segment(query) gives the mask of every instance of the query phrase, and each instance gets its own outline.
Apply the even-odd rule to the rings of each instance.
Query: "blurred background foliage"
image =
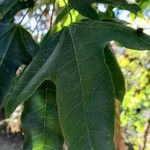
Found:
[[[150,127],[148,126],[150,123],[150,52],[146,51],[141,52],[133,50],[126,49],[118,45],[118,43],[112,42],[113,48],[123,72],[125,77],[126,85],[126,94],[124,100],[122,104],[121,119],[121,123],[123,130],[123,135],[124,139],[130,150],[150,150]],[[19,23],[27,29],[33,36],[36,41],[40,42],[49,35],[60,30],[65,26],[67,26],[76,21],[87,18],[80,14],[75,10],[71,9],[70,5],[69,5],[67,0],[44,0],[28,1],[18,1],[23,4],[19,8],[14,5],[12,9],[7,12],[7,16],[1,17],[0,22],[12,22]],[[150,0],[136,0],[141,9],[136,15],[126,10],[119,8],[113,7],[109,5],[103,4],[92,4],[100,18],[105,19],[109,19],[111,18],[121,20],[128,25],[134,27],[132,28],[137,28],[141,27],[146,34],[150,34]],[[128,2],[135,2],[132,0],[128,0]],[[16,13],[15,17],[12,16]]]
[[[148,125],[148,122],[150,118],[150,63],[149,59],[150,57],[150,53],[145,51],[144,53],[134,51],[126,49],[123,55],[118,55],[118,60],[124,74],[126,83],[126,94],[124,98],[123,105],[122,103],[121,121],[123,129],[124,136],[126,143],[130,143],[133,144],[135,150],[139,150],[142,149],[145,138],[144,137],[146,133],[146,129]],[[150,150],[150,135],[147,135],[147,141],[146,150]]]

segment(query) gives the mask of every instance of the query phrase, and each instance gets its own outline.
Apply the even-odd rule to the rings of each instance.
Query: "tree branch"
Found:
[[[141,150],[145,150],[146,148],[147,138],[149,133],[150,125],[150,118],[148,121],[148,124],[144,134],[143,147],[142,146]]]

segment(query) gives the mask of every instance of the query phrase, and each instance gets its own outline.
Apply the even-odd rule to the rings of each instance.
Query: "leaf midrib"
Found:
[[[44,116],[45,114],[44,121],[44,150],[45,150],[46,146],[45,148],[46,144],[46,131],[47,117],[47,109],[48,95],[48,88],[46,84],[45,100],[45,109]]]
[[[78,57],[76,51],[77,50],[75,44],[72,33],[71,34],[71,30],[69,27],[69,31],[71,39],[73,46],[75,57],[77,65],[78,72],[79,74],[80,88],[81,93],[82,97],[83,112],[84,116],[85,124],[86,122],[87,133],[90,133],[87,135],[89,135],[91,146],[93,150],[94,150],[93,147],[94,149],[94,144],[91,137],[90,130],[88,124],[87,118],[86,115],[85,106],[85,102],[83,92],[82,82],[80,68],[78,61]]]

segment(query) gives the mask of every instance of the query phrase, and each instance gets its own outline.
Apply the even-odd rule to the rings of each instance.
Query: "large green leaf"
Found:
[[[109,70],[111,73],[111,75],[112,77],[115,90],[115,97],[121,101],[122,103],[125,93],[125,83],[123,73],[122,73],[119,65],[116,58],[115,59],[115,55],[113,53],[112,49],[110,45],[107,45],[105,48],[104,52],[105,56],[106,62],[109,68]]]
[[[114,105],[115,91],[110,71],[107,65],[104,53],[104,49],[108,42],[112,40],[117,41],[127,48],[138,49],[150,49],[150,37],[144,34],[136,34],[136,30],[117,23],[107,22],[85,21],[80,23],[76,23],[57,34],[59,34],[60,39],[55,47],[51,45],[49,37],[35,57],[18,82],[12,93],[8,98],[6,106],[7,114],[9,116],[19,104],[27,100],[43,81],[50,80],[56,84],[57,96],[56,95],[60,123],[64,136],[70,150],[75,150],[79,149],[86,150],[113,150],[114,146],[113,142],[114,136]],[[48,54],[53,50],[53,52],[49,57]]]
[[[21,26],[13,24],[0,24],[0,105],[4,97],[8,91],[10,85],[16,73],[16,71],[21,64],[23,64],[28,65],[31,60],[32,56],[34,56],[38,49],[38,47],[36,43],[34,41],[29,33],[24,29]]]
[[[61,131],[59,124],[57,107],[56,103],[55,92],[56,92],[55,87],[52,83],[48,82],[44,82],[38,89],[29,99],[25,104],[25,108],[22,117],[22,126],[24,131],[25,137],[24,150],[38,150],[36,149],[43,150],[62,150],[63,144],[64,143]]]

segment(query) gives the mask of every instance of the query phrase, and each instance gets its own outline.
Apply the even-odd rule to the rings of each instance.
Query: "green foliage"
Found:
[[[46,8],[42,15],[48,16],[48,4],[53,4],[52,14],[57,15],[53,25],[53,16],[50,17],[50,29],[40,44],[40,48],[34,41],[28,32],[19,25],[12,24],[5,24],[13,21],[15,13],[26,7],[30,8],[37,4],[33,1],[27,1],[11,0],[7,1],[1,1],[0,6],[1,22],[6,23],[0,25],[0,100],[3,101],[7,118],[14,111],[19,104],[24,103],[24,111],[22,115],[22,127],[25,135],[24,150],[34,149],[61,150],[65,141],[69,150],[115,150],[114,134],[115,122],[115,98],[119,99],[123,103],[123,107],[127,107],[129,103],[127,99],[124,103],[125,85],[124,78],[118,63],[113,52],[110,42],[113,40],[128,48],[139,50],[143,50],[150,49],[150,37],[142,33],[138,34],[137,30],[130,28],[122,21],[118,21],[115,17],[112,11],[114,7],[126,9],[136,14],[140,7],[135,4],[129,4],[123,0],[112,1],[110,0],[68,0],[59,12],[54,9],[56,9],[52,1],[41,1],[41,4],[47,4]],[[19,79],[12,87],[12,82],[15,78],[17,69],[23,64],[27,65],[27,67]],[[105,13],[98,12],[97,3],[109,4]],[[80,20],[84,16],[90,18],[79,22],[73,23],[76,20]],[[140,87],[144,87],[144,80],[147,75],[147,74],[141,80]],[[124,126],[128,123],[128,119],[122,117]],[[73,9],[77,10],[79,14],[75,15]],[[136,126],[140,128],[139,122],[135,122]],[[66,23],[71,25],[63,28]],[[143,99],[144,95],[138,95]],[[131,91],[128,95],[133,96]],[[53,33],[58,30],[60,32]],[[9,15],[10,11],[13,14]],[[6,99],[3,98],[7,95]],[[21,4],[25,4],[23,7]]]
[[[2,2],[0,2],[0,22],[3,23],[12,23],[14,21],[14,17],[16,13],[22,9],[28,8],[28,3],[27,1],[13,0],[2,0]]]
[[[139,145],[141,145],[143,141],[143,137],[140,135],[143,135],[145,131],[145,126],[149,118],[148,113],[149,113],[150,105],[149,100],[150,90],[150,74],[148,66],[149,62],[148,63],[150,54],[149,52],[140,53],[138,52],[132,52],[131,50],[127,50],[125,56],[120,56],[119,58],[120,64],[124,72],[126,79],[127,86],[127,90],[123,103],[123,111],[121,115],[122,126],[128,129],[129,132],[125,133],[125,138],[126,142],[130,142],[130,143],[134,144],[135,149],[138,149]],[[147,149],[145,150],[149,150],[150,146],[148,142],[147,144]],[[132,133],[136,136],[132,136],[131,132]]]
[[[100,18],[93,7],[92,6],[91,4],[94,3],[104,3],[109,4],[115,7],[120,7],[128,10],[136,14],[140,9],[136,4],[129,4],[124,0],[114,0],[116,1],[112,0],[68,0],[71,7],[76,10],[81,14],[82,14],[82,15],[94,20],[99,20]]]
[[[2,0],[0,3],[0,18],[4,18],[2,17],[7,14],[10,10],[19,0],[6,0],[8,1]]]
[[[114,0],[116,1],[112,0],[80,0],[83,1],[86,3],[102,3],[109,4],[115,7],[120,7],[124,9],[128,10],[136,14],[140,9],[138,5],[134,4],[129,4],[127,1],[123,0]]]
[[[11,24],[0,24],[0,68],[0,104],[2,103],[3,99],[7,93],[12,82],[16,74],[16,72],[19,66],[23,64],[27,65],[29,64],[31,60],[33,55],[38,51],[38,46],[34,41],[28,32],[20,26],[19,25]]]
[[[29,66],[23,74],[14,90],[7,100],[6,107],[7,115],[10,115],[19,104],[27,100],[43,81],[50,80],[56,84],[57,96],[57,102],[61,127],[66,141],[70,149],[114,149],[113,143],[114,133],[113,135],[114,125],[114,89],[111,75],[106,63],[104,53],[104,48],[110,40],[115,40],[123,44],[124,46],[136,49],[150,49],[150,43],[149,45],[150,38],[143,34],[139,36],[135,34],[135,30],[117,23],[86,21],[74,24],[71,26],[57,33],[54,39],[52,37],[48,38],[39,51]],[[53,39],[54,44],[50,44]],[[97,44],[94,43],[99,39]],[[99,138],[100,142],[96,142]]]
[[[116,58],[115,59],[115,54],[114,56],[113,51],[110,45],[107,45],[104,51],[106,62],[109,68],[110,73],[111,71],[111,77],[112,75],[113,82],[115,89],[115,97],[122,102],[125,94],[125,84],[124,77],[121,70]]]
[[[27,150],[47,149],[48,150],[62,150],[63,144],[63,138],[59,124],[57,107],[56,102],[56,92],[55,87],[52,83],[48,82],[44,82],[38,89],[30,98],[26,103],[25,101],[25,106],[24,111],[22,116],[23,130],[24,128],[25,138],[24,149]]]
[[[66,6],[65,6],[59,10],[59,12],[55,21],[55,25],[59,23],[59,22],[63,20],[64,17],[68,14],[71,9],[68,5]]]
[[[150,0],[139,0],[138,2],[142,11],[142,12],[149,6]]]

